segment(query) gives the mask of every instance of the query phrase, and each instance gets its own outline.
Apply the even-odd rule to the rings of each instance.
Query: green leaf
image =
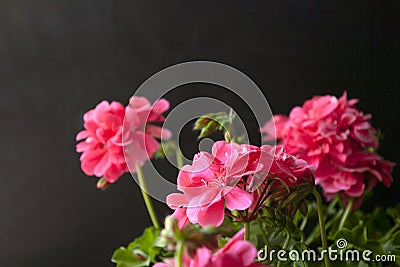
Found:
[[[155,241],[159,234],[158,230],[154,227],[153,226],[146,228],[141,236],[137,238],[132,242],[128,245],[128,249],[132,250],[136,248],[139,248],[145,251],[147,251],[154,246],[154,241]]]
[[[148,265],[147,261],[145,261],[138,259],[136,255],[131,251],[130,251],[123,247],[121,247],[115,251],[112,257],[112,262],[116,263],[118,267],[135,267],[146,266]]]
[[[368,215],[364,217],[367,217],[366,226],[368,230],[368,234],[369,238],[379,238],[383,236],[383,234],[391,228],[391,226],[389,218],[387,217],[384,209],[380,207],[376,207],[372,213],[370,214],[366,214]]]
[[[129,244],[127,248],[121,247],[115,251],[112,257],[112,262],[116,263],[118,267],[135,267],[148,266],[152,262],[156,262],[156,257],[162,253],[162,248],[155,246],[155,242],[158,237],[159,233],[157,229],[153,226],[145,229],[142,235]]]
[[[400,231],[398,231],[393,235],[392,239],[392,243],[395,248],[399,248],[400,250]]]
[[[359,225],[353,228],[351,232],[353,241],[354,243],[352,244],[358,245],[356,246],[362,247],[366,244],[368,240],[367,235],[367,229],[363,224],[359,224]]]
[[[170,140],[168,141],[162,141],[158,149],[155,153],[154,155],[155,159],[161,159],[165,157],[166,156],[173,155],[175,152],[177,148],[176,149],[176,144],[174,141]]]
[[[395,206],[396,207],[391,207],[387,208],[386,212],[393,220],[394,221],[397,223],[400,223],[400,203]]]
[[[358,267],[369,267],[369,265],[363,261],[360,261],[358,265]]]

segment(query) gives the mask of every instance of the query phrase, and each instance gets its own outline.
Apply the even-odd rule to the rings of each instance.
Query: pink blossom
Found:
[[[227,242],[225,246],[217,251],[213,254],[208,248],[204,247],[198,248],[195,255],[192,259],[185,254],[183,258],[183,265],[186,267],[223,267],[227,266],[236,267],[259,267],[266,266],[261,264],[253,262],[257,255],[257,251],[255,247],[249,242],[243,240],[244,236],[244,228],[233,237]],[[170,258],[171,259],[165,259],[163,263],[157,263],[153,266],[158,267],[172,267],[176,266],[174,259]]]
[[[76,139],[78,141],[82,140],[76,147],[76,152],[83,152],[80,158],[81,162],[81,167],[85,174],[100,177],[104,177],[105,181],[99,182],[98,186],[105,187],[110,183],[115,183],[123,173],[128,171],[127,162],[132,172],[136,170],[135,165],[136,161],[143,165],[145,161],[151,158],[160,145],[156,139],[167,139],[171,135],[169,131],[158,126],[148,124],[152,122],[160,122],[164,121],[162,113],[168,109],[169,105],[168,101],[164,99],[160,99],[152,107],[146,97],[131,97],[130,104],[125,108],[121,103],[102,101],[93,109],[84,114],[84,130],[77,134]]]
[[[178,226],[180,229],[184,228],[185,225],[189,224],[189,218],[187,216],[186,211],[187,213],[187,208],[183,208],[177,207],[174,212],[171,216],[177,220],[178,220]]]
[[[77,141],[84,140],[76,146],[76,152],[83,152],[80,158],[81,162],[81,167],[85,174],[90,175],[94,175],[98,177],[104,177],[108,182],[112,183],[116,181],[127,169],[121,144],[122,140],[122,126],[125,113],[125,109],[123,105],[117,102],[110,103],[106,101],[102,101],[93,109],[84,114],[84,130],[78,133],[76,137]]]
[[[212,149],[212,154],[205,152],[201,152],[195,156],[192,165],[187,165],[182,168],[178,176],[178,189],[184,194],[176,193],[170,194],[167,198],[167,202],[170,207],[174,209],[181,208],[186,208],[186,216],[191,223],[198,223],[203,226],[208,225],[220,226],[224,218],[224,211],[225,207],[230,210],[245,210],[252,204],[252,198],[251,194],[236,186],[243,176],[257,172],[261,165],[255,164],[255,159],[259,157],[260,149],[254,146],[229,143],[221,141],[215,143]],[[178,212],[183,216],[178,216],[178,222],[186,219],[182,211]]]
[[[282,135],[283,136],[284,125],[288,122],[288,117],[284,115],[274,115],[273,120],[271,120],[267,121],[265,125],[260,129],[265,135],[264,140],[267,141],[271,141],[276,139],[276,137],[280,139]]]
[[[150,103],[145,97],[141,97],[133,96],[130,100],[129,104],[126,108],[123,136],[123,142],[125,149],[125,155],[127,163],[131,172],[136,172],[135,162],[139,162],[142,166],[146,160],[151,159],[159,147],[159,143],[156,139],[169,139],[171,136],[171,132],[167,129],[148,123],[155,122],[163,122],[165,119],[162,114],[164,112],[169,109],[169,102],[164,99],[157,100],[152,106]]]
[[[377,131],[370,124],[371,115],[365,114],[356,108],[357,99],[348,100],[346,92],[338,99],[332,95],[316,96],[306,102],[300,107],[293,108],[289,116],[277,115],[260,130],[266,134],[265,140],[268,141],[276,137],[289,154],[305,160],[316,167],[315,178],[316,184],[321,185],[328,199],[338,192],[344,197],[362,197],[366,187],[373,188],[377,182],[382,182],[389,187],[393,179],[391,174],[394,164],[385,160],[374,152],[378,147]],[[275,120],[276,136],[275,133],[273,120]]]
[[[273,160],[269,170],[269,173],[276,177],[280,178],[289,186],[293,186],[298,185],[305,182],[312,182],[312,179],[315,168],[313,165],[308,164],[305,160],[299,159],[293,156],[286,153],[285,149],[281,146],[272,147],[267,145],[260,147],[264,153],[270,154],[273,158]]]
[[[265,145],[261,147],[261,155],[259,161],[263,168],[258,172],[250,176],[248,180],[249,186],[249,191],[252,192],[253,198],[253,202],[249,209],[251,212],[256,211],[261,207],[268,196],[259,192],[265,192],[267,184],[263,183],[266,179],[273,178],[278,178],[288,186],[297,186],[304,183],[313,183],[313,174],[315,170],[314,166],[309,164],[304,160],[295,157],[286,153],[286,152],[282,146],[273,146]],[[282,186],[282,183],[277,183],[276,186]],[[255,188],[259,188],[262,190],[255,190]]]
[[[315,168],[304,161],[287,154],[282,147],[274,147],[266,145],[260,148],[252,145],[229,143],[221,141],[215,143],[212,149],[212,154],[201,152],[194,157],[192,165],[187,165],[182,168],[178,176],[178,190],[184,193],[171,193],[167,198],[168,205],[175,210],[173,216],[178,220],[180,228],[189,222],[198,223],[203,226],[208,225],[219,226],[223,221],[225,213],[225,206],[229,211],[249,209],[254,212],[255,205],[263,204],[257,200],[266,198],[257,194],[257,188],[264,185],[264,181],[270,177],[278,177],[289,186],[295,186],[305,182],[311,182],[313,173]]]

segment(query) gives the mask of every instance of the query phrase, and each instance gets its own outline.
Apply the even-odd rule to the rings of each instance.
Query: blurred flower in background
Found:
[[[130,99],[129,105],[125,108],[121,103],[113,101],[114,102],[103,101],[94,108],[85,113],[83,117],[85,129],[77,134],[76,140],[81,142],[76,145],[76,151],[82,154],[80,158],[81,162],[81,168],[86,175],[95,176],[100,178],[97,184],[98,188],[105,189],[108,185],[117,181],[122,174],[128,171],[128,165],[131,172],[136,172],[135,163],[138,162],[141,166],[147,160],[152,158],[154,153],[159,147],[159,143],[156,139],[166,139],[170,138],[171,134],[167,129],[162,129],[158,126],[149,124],[151,122],[162,122],[166,119],[161,115],[169,108],[169,102],[164,99],[160,99],[153,105],[144,97],[137,97],[135,96]]]
[[[356,107],[357,99],[347,99],[347,93],[345,92],[339,99],[332,95],[316,96],[305,102],[302,106],[294,107],[288,116],[282,115],[276,115],[261,128],[261,132],[265,134],[264,141],[276,140],[286,149],[288,153],[305,160],[316,167],[315,180],[323,189],[327,200],[331,200],[337,192],[347,201],[348,197],[361,200],[366,188],[371,189],[380,181],[389,188],[393,179],[392,174],[394,163],[383,159],[377,152],[379,141],[378,131],[370,124],[371,114],[365,114]]]
[[[224,247],[221,248],[214,253],[207,247],[202,247],[197,249],[193,258],[186,255],[183,256],[183,266],[188,267],[220,267],[224,266],[241,267],[261,267],[266,265],[253,262],[257,255],[257,251],[253,244],[248,241],[244,241],[244,229],[242,229],[226,243]],[[153,267],[172,267],[177,266],[174,258],[164,259],[164,263],[156,263]]]
[[[77,134],[76,139],[78,141],[82,140],[76,147],[76,152],[83,152],[80,158],[82,171],[87,175],[92,175],[105,178],[97,186],[103,187],[110,183],[115,182],[123,173],[127,171],[122,145],[122,127],[125,114],[125,108],[121,103],[115,102],[102,101],[94,109],[90,110],[84,114],[84,130]]]

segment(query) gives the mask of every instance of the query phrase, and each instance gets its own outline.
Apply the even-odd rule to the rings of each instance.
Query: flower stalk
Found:
[[[175,262],[177,267],[183,267],[183,255],[184,247],[184,243],[181,239],[180,241],[178,241],[176,250],[175,255]]]
[[[286,232],[286,237],[285,242],[282,248],[284,250],[288,249],[291,239],[291,234],[287,229]],[[279,261],[277,265],[279,267],[281,266],[282,262],[283,261]]]
[[[324,250],[328,250],[328,246],[327,241],[325,226],[323,210],[323,206],[322,199],[320,195],[316,190],[315,187],[314,190],[312,192],[315,197],[317,201],[317,207],[319,223],[320,227],[321,239],[322,246]],[[324,254],[324,259],[325,265],[326,267],[330,267],[330,262],[327,253]]]
[[[245,233],[244,236],[244,240],[249,241],[250,237],[250,222],[244,222]]]
[[[353,207],[354,201],[353,199],[350,199],[346,208],[341,219],[339,224],[338,231],[342,230],[350,214]]]
[[[178,144],[176,144],[175,149],[176,158],[177,166],[179,170],[182,168],[184,164],[183,157],[181,150],[179,148]]]
[[[139,163],[140,162],[136,162],[136,165],[135,165],[139,182],[139,184],[144,201],[150,217],[154,227],[158,229],[160,229],[160,225],[158,221],[157,216],[155,211],[151,200],[150,197],[147,192],[148,191],[147,187],[143,173],[142,168]]]

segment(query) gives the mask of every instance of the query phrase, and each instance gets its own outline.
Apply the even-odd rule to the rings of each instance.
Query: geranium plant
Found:
[[[293,108],[289,116],[276,115],[261,128],[265,141],[277,140],[277,145],[266,144],[259,146],[239,142],[241,138],[233,135],[234,112],[222,112],[200,116],[193,127],[202,139],[217,131],[223,131],[224,140],[216,141],[210,151],[201,151],[193,157],[192,164],[183,166],[181,154],[176,143],[169,146],[176,151],[179,172],[177,179],[177,192],[168,195],[165,202],[173,210],[161,226],[146,188],[146,180],[141,168],[151,157],[164,155],[159,142],[170,138],[172,134],[168,130],[155,124],[165,121],[162,113],[168,110],[170,104],[163,98],[152,104],[144,97],[132,97],[125,108],[121,103],[104,101],[84,115],[84,130],[77,135],[77,152],[81,152],[81,167],[86,174],[98,177],[97,187],[103,189],[116,182],[122,174],[129,171],[138,177],[144,200],[153,224],[144,230],[143,234],[126,246],[116,249],[111,260],[119,267],[150,266],[164,267],[261,266],[383,266],[400,264],[400,206],[388,208],[377,207],[370,213],[364,213],[360,208],[364,199],[373,193],[373,188],[380,182],[389,187],[393,181],[392,174],[394,164],[377,154],[380,134],[370,123],[371,116],[363,113],[356,107],[357,99],[348,100],[345,92],[342,97],[328,96],[315,96],[301,106]],[[348,258],[356,252],[360,252],[361,258]],[[376,261],[376,256],[385,256],[385,261]]]

